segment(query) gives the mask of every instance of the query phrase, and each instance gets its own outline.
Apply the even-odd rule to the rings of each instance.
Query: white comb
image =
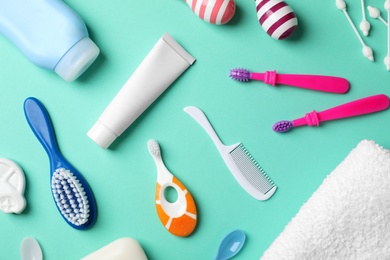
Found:
[[[275,192],[277,187],[261,167],[240,142],[233,145],[227,146],[222,143],[205,115],[199,108],[192,106],[184,108],[184,111],[192,117],[195,121],[199,123],[208,134],[216,146],[226,164],[237,181],[244,189],[246,191],[257,200],[268,200]]]

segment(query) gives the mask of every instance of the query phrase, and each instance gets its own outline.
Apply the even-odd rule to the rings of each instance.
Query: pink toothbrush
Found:
[[[276,84],[280,84],[319,91],[335,93],[342,94],[347,92],[349,88],[349,82],[344,78],[336,77],[332,76],[312,75],[288,74],[277,74],[275,70],[273,71],[267,71],[264,73],[259,73],[251,72],[245,69],[240,68],[230,70],[230,77],[235,80],[245,82],[243,81],[255,80],[262,81],[267,84],[274,86]]]
[[[377,95],[371,96],[340,105],[318,113],[314,109],[313,112],[307,113],[304,117],[291,121],[283,120],[285,121],[280,121],[273,125],[272,129],[276,132],[285,132],[295,127],[304,125],[313,126],[319,126],[320,122],[344,118],[362,115],[380,111],[388,108],[390,102],[388,97],[382,93]]]

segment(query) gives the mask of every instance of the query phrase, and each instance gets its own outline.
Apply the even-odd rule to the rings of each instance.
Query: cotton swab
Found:
[[[361,43],[363,47],[362,51],[364,56],[370,60],[370,61],[374,61],[373,52],[371,48],[365,44],[363,40],[358,32],[349,15],[346,10],[346,4],[344,0],[336,0],[336,5],[339,10],[343,11],[346,17],[355,33]]]
[[[383,18],[380,13],[380,10],[377,8],[371,6],[367,6],[367,8],[369,12],[370,17],[375,18],[373,19],[378,19],[384,24],[387,26],[388,26],[388,24]]]
[[[388,52],[386,57],[384,59],[384,63],[386,66],[386,68],[389,72],[390,70],[390,28],[388,25],[388,49],[387,47]],[[384,7],[387,12],[387,20],[390,21],[390,0],[386,0],[384,4]]]
[[[366,37],[367,35],[368,37],[368,35],[370,28],[370,24],[366,19],[365,11],[365,7],[364,0],[361,0],[361,2],[362,14],[363,18],[360,24],[360,29]]]
[[[378,19],[383,22],[382,23],[386,25],[388,29],[388,53],[386,57],[384,59],[384,63],[386,67],[387,70],[390,70],[390,30],[387,22],[381,17],[379,9],[371,6],[368,6],[367,8],[371,17],[375,19]],[[388,14],[388,20],[390,16],[389,14],[390,6],[390,1],[386,0],[384,6]]]

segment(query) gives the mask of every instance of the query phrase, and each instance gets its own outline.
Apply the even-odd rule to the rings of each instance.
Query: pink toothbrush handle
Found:
[[[353,101],[342,105],[340,105],[318,113],[315,111],[306,114],[306,116],[296,120],[293,120],[293,126],[307,125],[306,124],[310,126],[314,125],[318,126],[320,122],[362,115],[380,111],[388,108],[390,103],[389,99],[386,95],[382,94],[371,96]]]
[[[314,75],[288,74],[277,74],[276,71],[267,71],[264,73],[252,73],[251,77],[252,79],[263,80],[267,84],[273,85],[278,84],[287,85],[302,88],[320,91],[326,92],[337,93],[342,94],[347,92],[349,88],[349,82],[344,78],[336,77],[332,76]]]

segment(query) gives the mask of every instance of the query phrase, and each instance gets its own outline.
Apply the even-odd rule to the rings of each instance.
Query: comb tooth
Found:
[[[274,183],[257,162],[253,157],[246,149],[242,144],[241,144],[232,151],[230,153],[234,162],[240,171],[242,175],[246,180],[252,184],[254,188],[255,188],[262,193],[265,194],[272,189],[275,185]]]

